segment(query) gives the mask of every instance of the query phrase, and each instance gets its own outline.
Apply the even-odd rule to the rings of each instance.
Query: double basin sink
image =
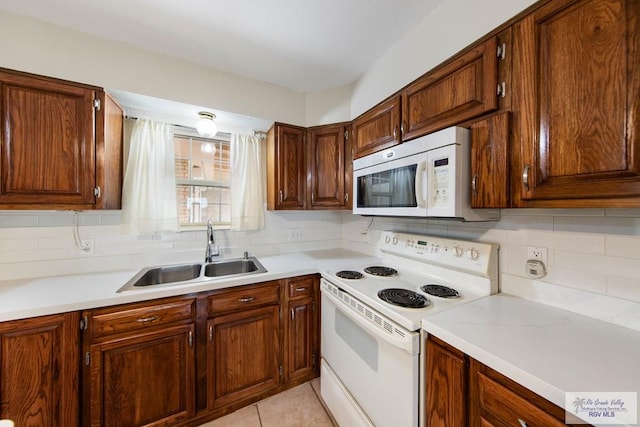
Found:
[[[195,263],[149,267],[143,269],[139,272],[122,287],[116,292],[154,287],[165,285],[171,285],[180,284],[186,282],[191,283],[195,281],[252,274],[262,273],[267,271],[255,257],[240,258],[220,260],[206,263]]]

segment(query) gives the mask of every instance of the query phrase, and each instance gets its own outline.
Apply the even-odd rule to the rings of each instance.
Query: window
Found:
[[[178,217],[181,226],[203,225],[210,219],[215,225],[230,226],[230,145],[228,140],[220,136],[210,139],[185,134],[182,130],[175,132],[174,140]]]

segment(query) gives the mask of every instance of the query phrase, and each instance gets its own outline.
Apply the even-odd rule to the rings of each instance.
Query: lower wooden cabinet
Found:
[[[16,426],[60,426],[71,427],[79,425],[79,369],[80,361],[79,326],[80,314],[76,312],[0,323],[0,419],[8,418],[15,421]]]
[[[467,417],[467,391],[468,359],[465,354],[437,339],[430,337],[427,342],[426,355],[425,400],[425,412],[426,426],[430,427],[441,426],[465,426]]]
[[[286,289],[288,297],[286,322],[285,323],[285,351],[284,355],[285,381],[291,381],[317,376],[319,363],[319,323],[317,302],[318,298],[319,280],[317,275],[311,275],[286,280]]]
[[[84,382],[83,425],[97,426],[172,426],[188,420],[195,415],[195,299],[190,297],[178,297],[92,310],[83,313],[83,322],[88,326],[84,333]]]
[[[207,367],[208,371],[208,388],[210,409],[216,409],[264,393],[277,387],[281,378],[279,324],[279,304],[273,304],[257,308],[241,310],[212,317],[208,322],[210,341],[208,347]]]
[[[428,337],[425,354],[425,418],[427,427],[457,427],[461,426],[478,427],[511,427],[516,426],[539,427],[549,427],[564,426],[564,410],[507,377],[479,362],[453,347],[433,336]]]

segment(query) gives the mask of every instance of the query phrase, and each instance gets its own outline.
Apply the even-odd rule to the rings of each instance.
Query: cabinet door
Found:
[[[8,418],[14,420],[17,426],[79,426],[79,373],[80,369],[79,316],[77,312],[23,320],[0,323],[0,419]]]
[[[306,298],[304,299],[290,301],[288,305],[288,314],[286,330],[285,357],[286,381],[290,381],[302,378],[313,378],[316,370],[316,330],[315,326],[317,322],[316,317],[315,298]]]
[[[316,128],[309,131],[308,144],[308,181],[309,187],[307,205],[313,209],[320,208],[339,208],[345,206],[345,128],[341,125],[336,126],[330,125]]]
[[[395,145],[401,142],[400,128],[401,112],[400,95],[398,94],[383,102],[357,118],[353,122],[352,129],[353,131],[354,157],[358,158]]]
[[[498,108],[497,84],[498,80],[497,38],[494,37],[449,61],[434,71],[428,73],[402,91],[402,120],[403,140],[408,140],[489,112]]]
[[[426,370],[425,374],[426,394],[426,405],[425,410],[427,427],[438,426],[449,426],[453,427],[466,425],[467,415],[467,362],[463,353],[429,336],[426,347]]]
[[[579,1],[559,0],[546,4],[514,25],[514,106],[518,120],[514,135],[520,136],[521,159],[515,172],[513,188],[518,196],[514,201],[524,207],[638,206],[640,202],[640,133],[638,128],[640,109],[640,2],[632,0],[591,0]]]
[[[194,328],[193,324],[186,324],[118,338],[91,346],[90,355],[91,394],[90,411],[90,426],[170,426],[186,420],[195,414],[195,375]]]
[[[208,322],[208,336],[209,340],[207,357],[209,409],[216,409],[249,398],[276,388],[279,384],[281,371],[279,335],[279,305],[272,305],[213,317]]]
[[[504,208],[509,207],[509,164],[509,113],[501,113],[473,123],[471,127],[471,208]]]
[[[0,191],[0,205],[22,208],[35,204],[74,206],[78,208],[91,208],[95,204],[94,189],[96,185],[94,125],[94,100],[97,92],[88,88],[50,79],[43,79],[0,71],[0,90],[2,131],[0,149],[1,160]]]
[[[305,129],[298,127],[281,124],[275,124],[268,134],[267,140],[268,198],[268,209],[305,209],[306,168],[305,157]]]

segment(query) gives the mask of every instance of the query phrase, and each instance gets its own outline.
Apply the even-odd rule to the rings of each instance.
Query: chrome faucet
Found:
[[[208,220],[207,227],[207,243],[205,255],[205,262],[212,262],[214,258],[217,258],[221,256],[219,246],[215,245],[215,240],[213,226],[211,220]]]

